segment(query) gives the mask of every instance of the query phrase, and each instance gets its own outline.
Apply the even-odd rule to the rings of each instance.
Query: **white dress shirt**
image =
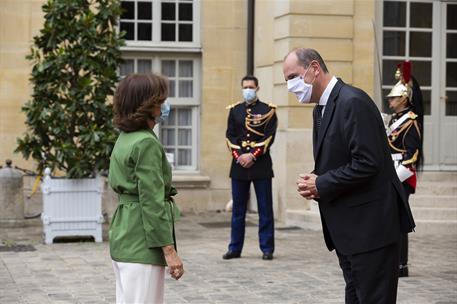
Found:
[[[328,101],[330,94],[337,82],[337,79],[334,75],[324,91],[321,96],[318,104],[322,106],[323,106],[322,111],[322,117],[323,117],[326,105]],[[317,180],[316,178],[316,183],[315,185],[317,193],[319,193],[319,189],[317,187]]]
[[[322,111],[322,117],[324,114],[325,108],[330,94],[337,82],[337,79],[334,75],[326,87],[326,88],[322,94],[319,101],[319,105],[323,106]]]

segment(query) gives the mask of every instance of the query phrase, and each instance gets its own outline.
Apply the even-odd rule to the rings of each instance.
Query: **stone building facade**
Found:
[[[225,142],[225,134],[227,115],[226,106],[241,99],[240,80],[247,72],[249,51],[253,54],[254,73],[260,80],[259,99],[277,104],[279,124],[277,137],[272,149],[274,164],[274,202],[277,218],[284,220],[295,212],[310,209],[312,205],[296,195],[295,181],[299,172],[310,172],[313,168],[311,133],[312,123],[312,105],[299,105],[294,96],[288,93],[282,73],[282,59],[294,47],[311,47],[320,51],[331,73],[342,78],[345,82],[364,89],[375,101],[381,110],[385,110],[381,93],[392,86],[395,63],[405,59],[412,59],[418,80],[422,82],[427,109],[425,142],[426,166],[429,170],[457,170],[457,143],[451,132],[457,125],[457,28],[455,18],[447,18],[457,11],[457,5],[447,1],[409,0],[207,0],[122,0],[125,11],[119,27],[127,32],[127,45],[123,48],[124,64],[118,69],[121,76],[131,72],[153,71],[169,76],[173,87],[170,99],[174,111],[172,120],[157,130],[168,152],[174,155],[174,181],[180,192],[178,202],[184,210],[207,210],[222,209],[230,199],[230,181],[228,177],[230,158]],[[44,0],[0,0],[0,161],[11,157],[16,165],[33,170],[34,164],[13,153],[17,138],[25,129],[21,105],[30,98],[31,87],[28,81],[32,66],[25,59],[33,38],[43,24],[41,8]],[[248,2],[253,4],[253,49],[248,48]]]

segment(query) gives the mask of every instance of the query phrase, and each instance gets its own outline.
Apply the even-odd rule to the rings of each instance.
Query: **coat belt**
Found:
[[[130,194],[119,194],[119,201],[122,202],[139,202],[139,197],[138,195]]]
[[[139,196],[134,194],[118,194],[119,198],[119,202],[120,204],[127,203],[139,203]],[[170,209],[170,213],[172,221],[172,232],[174,243],[175,250],[177,251],[177,247],[176,240],[174,222],[175,222],[174,213],[174,204],[172,194],[168,199]]]
[[[118,194],[119,200],[121,202],[139,202],[139,196],[134,194]],[[173,197],[171,196],[167,198],[168,203],[169,202],[173,202]]]

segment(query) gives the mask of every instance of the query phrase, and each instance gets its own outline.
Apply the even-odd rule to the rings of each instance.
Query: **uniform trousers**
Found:
[[[274,221],[272,201],[272,182],[271,177],[267,179],[253,180],[258,205],[259,221],[259,238],[260,248],[263,253],[274,253]],[[241,253],[244,244],[245,228],[245,219],[251,181],[249,180],[244,180],[232,179],[232,197],[233,201],[231,229],[231,241],[228,249],[233,252]]]
[[[118,262],[113,260],[112,262],[116,279],[116,304],[159,304],[163,303],[164,291],[165,267],[161,266],[137,263],[130,263]]]

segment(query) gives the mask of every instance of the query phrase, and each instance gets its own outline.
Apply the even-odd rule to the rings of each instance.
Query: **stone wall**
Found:
[[[295,97],[287,92],[287,88],[282,71],[282,62],[285,55],[291,50],[298,47],[310,47],[318,50],[326,62],[330,73],[342,78],[345,82],[360,87],[372,95],[374,79],[374,40],[372,20],[374,20],[374,0],[284,0],[280,1],[256,1],[255,63],[256,69],[255,75],[259,76],[261,89],[260,95],[261,99],[271,101],[278,105],[279,128],[277,138],[272,150],[276,177],[274,181],[275,197],[279,218],[284,220],[286,209],[309,209],[311,204],[298,196],[295,184],[298,174],[312,171],[314,164],[312,153],[312,110],[315,105],[299,105]]]
[[[2,110],[0,112],[0,162],[4,162],[7,158],[12,159],[14,164],[22,167],[33,168],[33,164],[24,160],[20,154],[13,153],[16,147],[16,138],[22,134],[25,130],[24,121],[25,117],[20,110],[22,105],[30,98],[31,88],[28,80],[30,76],[31,66],[25,57],[29,52],[33,36],[38,34],[39,30],[43,23],[41,7],[43,0],[2,0],[0,3],[0,107]]]
[[[190,203],[193,209],[222,209],[231,198],[230,189],[230,181],[228,177],[231,157],[226,145],[225,139],[228,111],[225,107],[242,99],[240,80],[246,74],[246,42],[247,6],[246,1],[240,0],[203,0],[201,4],[202,14],[201,25],[202,47],[202,95],[200,141],[200,171],[203,176],[209,177],[210,182],[207,194],[203,189],[198,189],[191,194],[194,199]],[[182,196],[178,195],[177,201],[181,201]],[[184,193],[189,194],[190,190],[186,189]]]
[[[332,73],[372,94],[374,78],[374,37],[372,28],[375,6],[375,0],[264,0],[256,1],[255,28],[255,73],[260,81],[259,99],[278,104],[279,127],[276,141],[272,147],[275,174],[274,183],[274,202],[278,217],[283,219],[286,209],[309,208],[308,203],[299,198],[295,190],[295,181],[298,173],[311,171],[313,167],[311,135],[312,119],[312,106],[298,104],[294,96],[288,94],[282,72],[282,58],[293,48],[303,46],[313,47],[320,51]],[[202,0],[200,4],[201,10],[201,98],[199,137],[199,167],[197,173],[176,175],[174,179],[180,193],[176,199],[183,209],[196,211],[222,209],[230,198],[230,181],[228,177],[231,156],[225,144],[225,134],[228,111],[224,107],[241,99],[240,80],[246,73],[246,50],[247,2],[242,0]],[[25,130],[24,117],[19,108],[30,98],[31,88],[28,82],[31,66],[25,59],[30,47],[33,36],[37,34],[43,23],[41,8],[43,0],[1,0],[0,5],[0,107],[0,161],[10,157],[17,166],[33,169],[34,164],[13,153],[16,145],[16,139]],[[34,213],[39,207],[37,194],[30,199],[26,199],[26,212]]]

